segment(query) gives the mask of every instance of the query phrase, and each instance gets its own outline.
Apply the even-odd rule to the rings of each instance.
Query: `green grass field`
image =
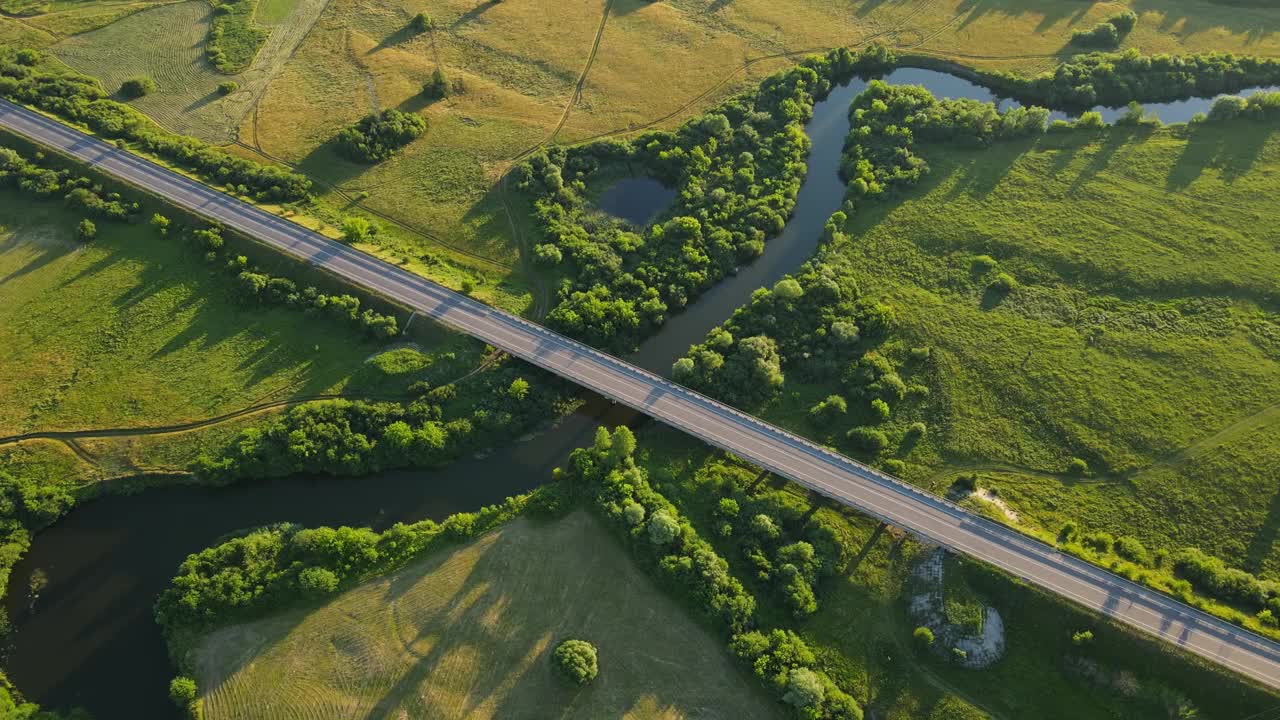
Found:
[[[697,624],[633,565],[626,552],[591,515],[579,512],[547,524],[521,518],[458,549],[438,553],[398,573],[344,593],[320,607],[217,630],[198,644],[193,659],[207,719],[296,717],[585,718],[617,717],[646,719],[773,717],[775,705],[729,658],[720,639]],[[554,675],[549,660],[551,649],[565,636],[587,639],[598,647],[600,674],[590,685],[578,690]]]
[[[640,434],[641,461],[663,494],[676,503],[758,598],[763,624],[793,627],[811,645],[827,672],[852,691],[871,717],[893,720],[932,718],[938,707],[960,698],[996,718],[1040,718],[1046,720],[1104,720],[1118,717],[1166,720],[1164,709],[1139,698],[1168,691],[1190,698],[1208,718],[1239,718],[1273,705],[1275,698],[1255,692],[1185,656],[1102,623],[1092,615],[1018,585],[1005,576],[959,560],[947,561],[948,573],[959,572],[947,585],[972,593],[1001,612],[1008,644],[1004,658],[984,671],[965,670],[913,650],[911,633],[915,626],[907,612],[910,567],[926,548],[895,530],[878,531],[876,521],[838,509],[790,484],[758,479],[759,472],[671,429],[654,427]],[[819,610],[811,617],[796,622],[767,589],[751,582],[756,570],[733,543],[718,536],[717,502],[735,486],[755,495],[780,493],[803,512],[820,513],[842,526],[845,539],[857,551],[849,568],[843,575],[821,580],[816,589]],[[1064,666],[1068,657],[1085,657],[1105,668],[1105,676],[1133,676],[1137,690],[1129,697],[1106,690]],[[1072,645],[1071,634],[1086,629],[1094,630],[1096,643],[1084,649]]]
[[[408,348],[367,361],[384,347],[364,340],[348,328],[286,308],[259,308],[238,303],[235,280],[206,266],[199,254],[177,237],[162,238],[147,226],[99,223],[100,237],[87,247],[73,239],[76,219],[55,203],[35,202],[6,191],[0,197],[0,317],[0,436],[35,431],[166,425],[203,419],[266,402],[344,391],[392,394],[430,371],[433,357]],[[479,346],[457,335],[434,332],[425,323],[418,341],[431,343],[431,353],[456,351],[460,356],[476,358]],[[284,272],[293,265],[280,260]]]
[[[1280,220],[1275,169],[1280,166],[1280,141],[1263,125],[1236,124],[1184,132],[1113,129],[1097,136],[1049,135],[1033,143],[1003,143],[981,151],[924,147],[934,172],[905,198],[863,205],[849,225],[850,240],[829,255],[840,271],[856,278],[867,295],[890,302],[897,312],[900,338],[883,351],[904,356],[908,347],[931,347],[931,361],[911,371],[935,391],[928,401],[896,413],[888,429],[894,438],[916,419],[929,423],[928,440],[893,453],[907,462],[907,476],[942,491],[958,473],[980,472],[1027,525],[1054,532],[1067,518],[1117,534],[1134,534],[1153,547],[1199,546],[1243,567],[1274,577],[1280,569],[1280,555],[1273,542],[1280,519],[1274,509],[1277,419],[1275,388],[1280,387],[1280,256],[1268,232]],[[795,384],[772,411],[777,418],[838,445],[844,428],[816,428],[804,415],[805,409],[834,389]],[[989,255],[1022,286],[1006,298],[990,293],[973,263],[977,255]],[[1087,460],[1093,475],[1076,479],[1065,472],[1072,456]]]

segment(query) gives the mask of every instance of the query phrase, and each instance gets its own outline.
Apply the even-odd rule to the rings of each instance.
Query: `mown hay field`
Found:
[[[208,720],[355,717],[400,718],[712,718],[775,717],[778,708],[731,659],[722,641],[689,617],[686,610],[654,586],[593,516],[581,511],[550,523],[521,518],[460,548],[442,551],[407,569],[343,593],[322,606],[221,629],[200,641],[193,658]],[[572,687],[555,674],[548,659],[554,646],[565,637],[585,638],[598,648],[600,675],[584,688]]]
[[[211,6],[200,0],[165,5],[132,14],[104,27],[64,39],[51,48],[56,56],[74,69],[99,78],[106,90],[114,93],[125,79],[143,75],[155,79],[158,90],[131,103],[170,130],[220,144],[233,141],[239,124],[284,63],[289,58],[325,6],[325,0],[301,0],[269,6],[276,22],[254,61],[244,72],[231,76],[219,73],[205,58],[205,42],[212,16]],[[236,82],[240,89],[225,97],[218,91],[218,84],[230,80]]]

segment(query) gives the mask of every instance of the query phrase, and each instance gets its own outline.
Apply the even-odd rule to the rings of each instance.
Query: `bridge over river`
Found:
[[[1280,645],[1074,557],[777,427],[529,321],[491,307],[353,249],[27,109],[0,100],[0,126],[255,239],[571,381],[756,464],[820,494],[949,549],[984,562],[1089,609],[1217,663],[1268,686],[1280,689]]]

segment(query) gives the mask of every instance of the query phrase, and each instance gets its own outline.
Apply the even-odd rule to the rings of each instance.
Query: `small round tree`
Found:
[[[97,234],[97,229],[95,224],[91,220],[85,219],[77,225],[77,237],[82,242],[90,242],[96,238]]]
[[[156,82],[147,76],[140,76],[125,80],[121,85],[120,90],[120,94],[127,99],[134,99],[142,97],[156,90]]]
[[[932,646],[935,640],[934,634],[929,627],[919,626],[912,632],[913,640],[920,649],[927,649]]]
[[[598,675],[598,658],[597,649],[589,642],[578,639],[568,639],[563,641],[555,648],[552,658],[553,664],[557,671],[567,679],[577,685],[586,685]]]
[[[189,707],[195,700],[197,696],[197,687],[195,682],[191,678],[183,676],[179,676],[172,679],[169,688],[169,694],[172,701],[179,707],[185,709]]]

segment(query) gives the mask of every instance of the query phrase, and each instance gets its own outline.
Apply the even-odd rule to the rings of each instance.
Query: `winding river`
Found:
[[[527,438],[482,457],[459,461],[442,470],[389,472],[355,479],[300,477],[242,484],[228,488],[174,487],[88,501],[36,537],[30,551],[12,572],[5,604],[16,630],[4,655],[10,678],[31,699],[49,708],[86,707],[99,720],[178,717],[165,692],[173,671],[151,613],[152,603],[185,557],[237,529],[284,521],[313,525],[388,526],[477,508],[539,485],[572,449],[588,442],[596,425],[641,422],[633,412],[592,397],[583,408],[531,439]],[[856,79],[817,104],[806,130],[813,143],[792,219],[758,260],[726,279],[673,318],[631,358],[642,367],[665,374],[673,361],[750,298],[755,289],[772,284],[814,255],[825,220],[841,205],[844,189],[837,175],[843,140],[849,129],[846,108],[867,83]],[[923,85],[941,97],[964,97],[1010,105],[982,87],[942,72],[901,68],[885,78],[889,83]],[[1181,122],[1210,107],[1212,99],[1194,99],[1146,107],[1167,122]],[[38,567],[49,580],[33,604],[29,598],[28,581]],[[625,214],[627,193],[616,193],[610,201]],[[1111,121],[1124,111],[1099,109]],[[653,208],[646,204],[636,215],[652,216]]]

